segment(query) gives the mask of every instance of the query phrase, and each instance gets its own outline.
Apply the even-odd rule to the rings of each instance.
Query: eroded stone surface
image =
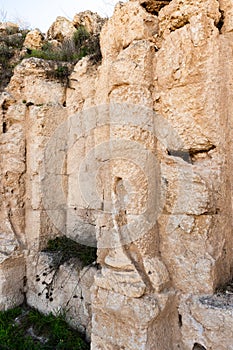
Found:
[[[101,30],[103,25],[106,20],[102,18],[96,13],[94,13],[90,11],[85,11],[80,13],[79,13],[74,16],[73,21],[74,26],[77,28],[80,26],[84,26],[88,32],[88,33],[93,34],[99,34]]]
[[[24,47],[25,47],[28,49],[33,49],[38,50],[42,48],[44,39],[43,34],[37,29],[30,31],[26,36],[24,43]]]
[[[72,22],[67,19],[64,17],[58,16],[60,17],[57,17],[55,22],[52,24],[47,33],[47,36],[49,40],[58,40],[59,42],[63,42],[65,38],[67,40],[68,40],[72,38],[76,30],[76,29]]]
[[[92,350],[144,349],[149,350],[194,350],[199,348],[229,350],[233,344],[231,303],[225,307],[225,301],[211,296],[216,289],[232,278],[232,204],[231,177],[233,165],[232,156],[232,69],[232,1],[201,0],[135,1],[117,4],[112,18],[105,23],[101,32],[102,62],[97,64],[89,58],[84,58],[75,65],[68,81],[62,81],[50,73],[58,68],[58,64],[32,58],[24,61],[17,67],[6,92],[1,95],[1,190],[0,239],[3,243],[0,250],[1,283],[0,302],[1,309],[21,302],[25,291],[25,267],[27,266],[27,296],[30,303],[45,311],[66,305],[82,273],[86,275],[77,287],[77,296],[83,296],[83,301],[72,299],[74,324],[92,334]],[[49,302],[40,297],[42,285],[35,280],[49,262],[49,258],[40,253],[47,240],[62,233],[75,239],[98,245],[98,262],[102,268],[97,274],[94,268],[80,271],[75,264],[62,266],[58,272],[53,302]],[[73,23],[63,18],[58,19],[49,30],[48,37],[59,42],[71,38],[78,25],[83,25],[91,32],[98,34],[102,23],[98,16],[86,12],[75,16]],[[9,280],[9,273],[18,280],[14,286]],[[60,288],[64,279],[69,279],[64,290]],[[51,276],[45,275],[47,284]],[[43,201],[49,195],[50,201]]]
[[[66,317],[72,326],[79,329],[82,333],[86,333],[87,339],[90,339],[91,333],[91,300],[90,289],[94,281],[94,276],[96,273],[96,267],[90,266],[83,268],[81,262],[76,259],[73,259],[67,263],[61,265],[54,263],[56,258],[55,254],[43,253],[36,257],[34,256],[29,257],[28,262],[31,266],[30,272],[28,274],[29,281],[27,291],[27,300],[30,306],[34,307],[45,313],[62,311],[66,313]]]
[[[222,16],[220,26],[221,24],[221,31],[222,33],[227,32],[231,32],[233,29],[233,24],[232,20],[233,16],[233,4],[232,0],[227,1],[225,0],[219,0],[220,9],[221,13]]]
[[[201,345],[208,349],[212,349],[217,348],[223,350],[232,349],[232,340],[233,336],[232,329],[232,305],[230,301],[231,296],[226,296],[221,299],[216,297],[189,298],[182,300],[179,311],[182,316],[182,321],[183,325],[181,329],[185,348],[190,349],[196,343]],[[218,298],[220,301],[218,304]]]

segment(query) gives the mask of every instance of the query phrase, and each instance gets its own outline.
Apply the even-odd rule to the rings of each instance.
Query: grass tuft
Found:
[[[77,331],[68,326],[65,320],[65,315],[61,314],[55,316],[51,314],[45,315],[34,309],[26,307],[17,307],[7,311],[0,311],[0,349],[3,350],[68,350],[87,350],[91,348],[84,340],[82,335]]]
[[[96,261],[97,257],[97,249],[94,247],[90,247],[82,245],[65,236],[62,236],[48,241],[47,246],[43,251],[45,252],[56,253],[59,255],[59,264],[61,265],[68,261],[72,258],[78,258],[82,264],[83,266],[87,266]]]

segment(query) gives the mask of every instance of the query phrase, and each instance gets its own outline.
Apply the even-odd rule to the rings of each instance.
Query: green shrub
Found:
[[[16,25],[16,27],[12,27],[10,26],[6,28],[6,31],[7,35],[12,35],[18,33],[19,29]]]
[[[73,40],[76,47],[78,48],[82,47],[86,40],[90,38],[90,35],[84,26],[80,25],[82,26],[79,26],[73,36]]]
[[[55,69],[55,77],[59,79],[63,79],[67,77],[68,77],[69,73],[69,70],[67,66],[57,66],[59,67]]]
[[[101,58],[99,42],[99,36],[91,36],[85,28],[84,26],[80,26],[76,31],[73,36],[73,38],[68,40],[64,40],[59,47],[53,47],[50,42],[45,42],[41,50],[28,50],[26,57],[34,57],[41,58],[46,60],[50,60],[68,62],[76,62],[82,58],[88,55],[93,55],[100,60]]]
[[[1,92],[8,83],[10,79],[13,74],[13,70],[15,66],[19,61],[19,53],[23,46],[24,41],[26,35],[28,31],[26,30],[17,30],[17,28],[10,28],[6,33],[2,33],[0,37],[0,73],[1,77],[0,82],[0,90]]]
[[[12,48],[10,48],[6,45],[3,43],[4,44],[0,44],[0,62],[4,67],[8,66],[9,62],[9,58],[10,59],[14,56],[14,52]]]
[[[31,57],[41,58],[41,59],[57,61],[70,62],[76,61],[82,58],[84,56],[81,56],[79,52],[75,49],[75,46],[73,42],[69,40],[66,41],[65,40],[61,46],[62,47],[54,48],[47,43],[43,46],[41,50],[28,50],[28,52],[26,56],[26,58]]]
[[[85,266],[89,265],[97,260],[97,249],[94,247],[90,247],[82,245],[65,236],[61,236],[63,237],[58,237],[53,240],[49,240],[47,244],[47,247],[43,250],[44,252],[57,253],[56,256],[58,255],[59,257],[59,265],[63,264],[68,261],[72,258],[78,258],[84,267]]]
[[[23,46],[23,45],[27,32],[25,31],[11,35],[5,36],[4,35],[1,39],[2,42],[5,42],[6,45],[15,49],[17,49],[21,50]]]
[[[67,325],[64,314],[59,314],[55,316],[51,314],[45,315],[32,308],[24,307],[18,307],[14,309],[0,312],[0,350],[54,350],[58,349],[65,350],[87,350],[90,348],[78,331],[74,330]]]

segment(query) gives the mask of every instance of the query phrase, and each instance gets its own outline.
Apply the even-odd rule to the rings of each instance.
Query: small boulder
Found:
[[[67,19],[64,17],[59,16],[56,20],[50,27],[47,33],[47,39],[50,40],[56,40],[60,42],[71,39],[76,31],[76,29],[72,22]]]
[[[75,15],[73,21],[73,25],[77,28],[80,26],[84,26],[89,33],[92,34],[99,34],[101,30],[104,23],[105,23],[106,19],[101,18],[97,13],[94,13],[90,11],[83,11],[85,12],[81,12]]]
[[[26,35],[26,37],[23,46],[28,49],[32,49],[38,50],[42,48],[44,40],[44,36],[43,35],[40,31],[41,30],[36,29],[31,31]]]

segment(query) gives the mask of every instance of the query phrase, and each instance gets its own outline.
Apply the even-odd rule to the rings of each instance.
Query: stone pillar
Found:
[[[1,94],[1,118],[0,141],[1,153],[0,172],[1,182],[0,227],[0,309],[7,309],[16,305],[21,304],[24,300],[24,289],[26,281],[26,265],[24,255],[26,241],[25,236],[25,204],[24,200],[25,196],[26,149],[25,138],[25,106],[22,104],[15,108],[15,102],[14,97],[9,93],[5,92]]]

